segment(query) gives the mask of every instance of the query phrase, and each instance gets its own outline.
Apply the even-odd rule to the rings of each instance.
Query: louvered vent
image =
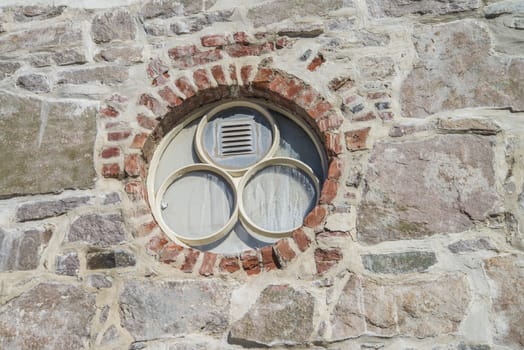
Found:
[[[255,125],[253,121],[249,119],[238,119],[234,121],[220,123],[219,128],[219,148],[218,146],[220,156],[233,156],[243,154],[248,154],[255,153],[255,144],[254,139],[255,129],[254,131]]]

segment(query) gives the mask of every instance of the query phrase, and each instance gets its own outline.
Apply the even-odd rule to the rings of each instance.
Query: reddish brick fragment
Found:
[[[272,246],[265,246],[267,247],[263,247],[260,251],[261,253],[262,263],[265,271],[269,271],[278,268],[278,261]]]
[[[324,184],[322,188],[320,199],[320,203],[325,204],[330,204],[336,196],[338,188],[338,182],[335,180],[329,179],[324,182]]]
[[[125,157],[124,164],[124,170],[127,175],[133,177],[139,176],[140,175],[139,162],[139,155],[137,154],[130,154]]]
[[[393,112],[387,111],[383,111],[379,113],[380,117],[383,121],[388,121],[393,120],[394,116]]]
[[[370,111],[366,113],[365,112],[352,117],[351,120],[354,121],[358,122],[359,121],[367,121],[371,120],[376,119],[376,116],[374,112]]]
[[[170,76],[167,72],[160,75],[158,76],[152,80],[152,86],[158,86],[165,85],[169,80]]]
[[[151,130],[155,128],[158,123],[155,119],[147,117],[146,116],[142,114],[138,114],[136,119],[137,119],[138,124],[143,128]]]
[[[106,130],[115,129],[119,128],[117,129],[128,128],[130,124],[125,121],[116,121],[114,122],[108,122],[105,124],[105,128]]]
[[[166,86],[158,92],[159,96],[163,98],[169,105],[171,107],[175,107],[183,103],[180,97],[178,97],[172,89]]]
[[[103,149],[101,153],[101,157],[105,159],[119,156],[120,154],[120,148],[118,147],[108,147],[104,149]]]
[[[129,197],[132,201],[136,201],[141,200],[145,198],[145,188],[142,182],[140,181],[132,181],[125,184],[125,190]]]
[[[293,44],[293,41],[289,40],[289,38],[287,37],[280,37],[276,40],[275,45],[276,49],[290,48]]]
[[[296,97],[295,102],[301,107],[305,109],[308,109],[315,100],[319,97],[317,92],[314,90],[309,86],[305,86],[302,90],[300,94]]]
[[[352,151],[356,151],[361,150],[366,148],[366,141],[371,127],[361,129],[348,131],[349,132],[345,132],[345,136],[346,146],[348,150]]]
[[[119,113],[114,107],[110,106],[106,106],[106,107],[100,109],[100,114],[106,117],[116,117],[120,114]]]
[[[304,221],[305,226],[312,228],[315,228],[323,224],[327,214],[327,211],[325,207],[321,206],[316,206],[306,217]]]
[[[249,44],[249,41],[247,33],[243,32],[237,32],[233,34],[233,39],[235,43],[245,45]]]
[[[218,47],[226,45],[230,43],[230,40],[228,35],[222,34],[214,34],[210,35],[206,35],[201,37],[201,42],[202,46],[207,47]]]
[[[285,238],[280,240],[274,245],[274,249],[278,257],[280,262],[283,263],[291,261],[296,255],[294,251],[291,247],[288,239]]]
[[[246,251],[241,254],[241,256],[242,266],[244,270],[248,275],[252,275],[260,273],[261,271],[260,265],[257,253],[254,251]]]
[[[159,256],[159,260],[164,263],[168,264],[172,263],[176,261],[176,259],[184,249],[185,248],[175,243],[171,242],[171,243],[165,245],[160,252]]]
[[[235,85],[238,82],[236,68],[237,67],[233,64],[232,63],[229,67],[229,75],[231,80]]]
[[[185,272],[186,273],[191,273],[197,261],[198,257],[201,253],[197,250],[191,249],[185,249],[185,257],[184,262],[181,267],[181,271]]]
[[[382,99],[387,98],[390,96],[385,92],[379,91],[381,92],[371,92],[367,94],[367,98],[370,99]]]
[[[174,82],[176,86],[179,90],[184,95],[186,99],[191,97],[195,95],[195,92],[191,84],[187,78],[185,77],[181,77]]]
[[[168,50],[168,54],[170,58],[175,59],[184,58],[182,57],[192,56],[201,51],[194,45],[188,45],[186,46],[179,46]]]
[[[274,92],[280,94],[284,91],[287,85],[286,78],[279,74],[275,74],[275,75],[270,83],[269,82],[268,88],[269,90]]]
[[[317,102],[311,108],[307,109],[307,113],[314,119],[318,119],[326,115],[326,113],[333,107],[330,103],[322,99]]]
[[[274,70],[269,68],[262,67],[258,69],[257,73],[252,81],[254,83],[267,83],[272,81],[275,74]]]
[[[168,71],[169,68],[161,59],[157,58],[153,58],[155,59],[151,59],[148,65],[147,69],[147,73],[150,78],[156,78],[156,77],[161,75]]]
[[[196,85],[199,90],[205,90],[210,88],[211,86],[211,82],[207,75],[207,73],[205,69],[199,69],[195,71],[194,70],[193,77]]]
[[[330,163],[329,165],[328,172],[328,179],[332,179],[336,180],[340,178],[342,174],[342,170],[343,166],[342,160],[341,160],[337,158],[333,158]]]
[[[259,56],[263,54],[267,54],[273,51],[273,43],[265,43],[258,45],[243,45],[237,44],[226,46],[225,50],[229,56],[234,57],[255,56]]]
[[[319,67],[325,62],[323,55],[319,54],[308,64],[307,69],[310,71],[314,71]]]
[[[334,113],[332,113],[327,116],[317,119],[316,122],[318,126],[320,131],[323,132],[330,130],[335,130],[339,128],[343,123],[344,119],[338,115]]]
[[[341,260],[343,256],[339,248],[331,249],[325,249],[317,248],[314,253],[317,272],[320,274],[325,272],[330,269]]]
[[[192,56],[193,60],[193,65],[202,65],[217,61],[223,58],[220,50],[216,49],[215,50],[211,50],[198,53]]]
[[[122,173],[121,172],[120,165],[117,163],[112,163],[110,164],[103,164],[102,169],[102,176],[105,178],[117,178],[121,177]]]
[[[137,232],[137,237],[143,237],[149,235],[155,229],[158,227],[156,222],[153,220],[149,222],[141,225],[138,229]]]
[[[135,135],[135,136],[132,143],[130,147],[132,149],[142,149],[148,136],[148,133],[142,132],[142,133]]]
[[[353,81],[348,77],[338,77],[331,80],[328,86],[332,91],[336,91],[343,88],[345,89],[349,89],[354,86],[353,85]]]
[[[221,271],[226,271],[230,273],[236,272],[236,271],[240,270],[239,260],[235,257],[223,257],[219,264],[219,267]]]
[[[157,99],[150,95],[145,93],[140,96],[138,103],[139,105],[143,105],[152,111],[154,114],[159,116],[164,114],[164,109],[162,105]]]
[[[310,246],[311,242],[307,235],[306,235],[302,229],[298,229],[293,232],[292,237],[300,251],[303,252]]]
[[[340,134],[338,133],[333,133],[328,132],[324,133],[326,149],[327,150],[329,155],[334,156],[338,155],[338,154],[342,153],[342,146],[340,140]]]
[[[209,252],[205,252],[203,258],[202,264],[199,270],[199,274],[204,276],[208,276],[213,275],[214,271],[214,266],[218,256],[214,253]]]
[[[157,253],[170,241],[164,236],[157,235],[153,237],[152,237],[150,241],[147,243],[146,248],[153,252]]]
[[[243,66],[241,69],[241,78],[244,85],[248,85],[249,83],[249,78],[253,69],[253,66],[249,65],[247,66]]]
[[[131,135],[131,131],[127,130],[125,131],[121,131],[109,132],[107,136],[108,141],[120,141],[126,139]]]
[[[211,67],[211,72],[218,85],[225,85],[227,84],[224,72],[222,66],[218,65]]]

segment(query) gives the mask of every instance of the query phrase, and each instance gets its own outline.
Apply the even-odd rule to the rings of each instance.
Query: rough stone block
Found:
[[[66,7],[67,6],[45,6],[32,5],[28,6],[24,6],[16,8],[14,12],[14,17],[15,21],[24,22],[38,20],[42,20],[56,17],[61,15]]]
[[[38,220],[56,216],[62,215],[73,209],[89,202],[92,197],[86,196],[79,197],[73,197],[54,200],[23,203],[18,209],[16,213],[17,221],[21,222],[33,220]]]
[[[82,42],[82,32],[80,26],[67,23],[63,23],[54,25],[20,31],[11,33],[4,35],[0,38],[0,52],[14,54],[14,52],[19,50],[40,51],[58,46],[65,47],[74,45],[79,46]]]
[[[78,275],[78,271],[80,267],[80,263],[79,258],[77,252],[73,251],[74,252],[69,252],[56,256],[55,263],[55,272],[60,275],[76,276]]]
[[[97,251],[88,253],[86,257],[87,261],[87,268],[92,270],[99,269],[106,269],[113,268],[128,267],[136,265],[136,260],[134,255],[128,251],[117,249],[118,250],[106,251]]]
[[[443,276],[434,281],[402,282],[403,283],[381,282],[359,276],[353,275],[346,284],[338,301],[331,314],[332,334],[332,340],[339,340],[356,337],[366,334],[374,334],[378,336],[391,337],[396,335],[409,336],[420,338],[433,337],[456,332],[460,323],[464,317],[470,301],[469,289],[465,278],[457,276]]]
[[[197,332],[205,334],[221,334],[227,329],[230,309],[230,290],[225,284],[217,280],[158,281],[143,281],[135,280],[126,283],[119,300],[120,312],[123,327],[138,341],[150,340],[167,337],[175,337]]]
[[[427,271],[428,268],[437,263],[435,253],[431,252],[420,252],[414,251],[412,252],[408,252],[384,254],[371,254],[362,256],[362,261],[365,269],[376,273],[387,274],[398,274],[420,272]]]
[[[487,18],[491,18],[499,16],[505,14],[524,14],[524,3],[519,0],[503,0],[505,1],[500,1],[489,5],[484,8],[484,13]]]
[[[94,108],[84,106],[68,102],[42,102],[33,98],[21,97],[6,93],[0,93],[0,161],[0,197],[21,194],[58,192],[70,188],[87,188],[93,184],[95,174],[93,164],[93,149],[96,132],[96,112]]]
[[[77,287],[70,285],[54,283],[41,283],[18,297],[14,298],[0,308],[0,336],[3,348],[11,349],[84,349],[90,338],[91,326],[91,321],[96,311],[96,296]]]
[[[466,20],[431,26],[423,26],[416,28],[414,36],[415,48],[420,60],[401,85],[401,104],[403,116],[421,118],[438,112],[468,107],[490,106],[499,108],[508,107],[515,111],[524,111],[524,99],[520,98],[524,95],[524,59],[490,55],[491,47],[490,35],[485,28],[474,21]]]
[[[114,62],[119,64],[130,65],[139,63],[143,62],[143,47],[123,46],[121,47],[110,47],[102,49],[95,57],[95,61]]]
[[[134,20],[130,13],[126,10],[113,10],[97,16],[93,20],[91,30],[92,38],[95,43],[106,43],[115,40],[131,40],[135,39],[136,31]]]
[[[96,246],[106,246],[114,244],[118,244],[125,241],[126,237],[121,216],[114,214],[107,215],[93,214],[88,214],[80,217],[73,222],[71,226],[67,237],[70,242],[83,241]]]
[[[448,248],[453,254],[461,253],[472,252],[480,250],[491,250],[498,251],[487,239],[481,238],[480,239],[460,240],[449,245],[448,244]]]
[[[495,257],[485,261],[485,269],[488,276],[494,283],[493,300],[492,309],[494,313],[494,318],[495,332],[494,336],[496,344],[502,344],[514,349],[524,347],[524,329],[522,325],[524,324],[524,295],[522,292],[524,289],[524,260],[522,255],[510,255],[501,257]]]
[[[72,69],[64,70],[57,73],[57,84],[74,84],[99,83],[106,85],[117,85],[127,80],[129,76],[128,68],[120,66],[106,66],[102,67]]]
[[[249,311],[239,320],[233,323],[229,337],[229,342],[235,344],[255,344],[259,346],[294,345],[308,342],[313,332],[313,322],[315,299],[309,292],[297,290],[287,285],[272,285],[265,288]]]
[[[144,18],[147,19],[158,17],[165,18],[176,16],[181,16],[194,14],[210,8],[216,3],[216,0],[209,0],[205,2],[205,9],[203,9],[201,1],[187,0],[172,1],[170,0],[150,0],[141,9],[141,13]]]
[[[91,287],[99,289],[104,288],[111,288],[113,284],[112,282],[112,278],[108,276],[101,274],[92,274],[88,276],[88,283]]]
[[[368,171],[365,177],[366,187],[363,194],[363,199],[358,209],[357,233],[360,240],[369,243],[377,243],[388,240],[413,239],[440,233],[462,232],[473,226],[475,222],[483,220],[497,205],[499,197],[495,189],[494,156],[491,137],[471,135],[440,135],[427,140],[400,143],[386,142],[376,144],[371,155]]]
[[[442,132],[455,133],[470,133],[484,135],[495,135],[501,131],[500,127],[492,121],[488,119],[480,118],[442,118],[437,121],[437,130]]]
[[[38,267],[40,260],[40,254],[49,241],[53,232],[49,229],[33,229],[25,231],[12,231],[8,232],[0,229],[0,271],[21,270],[19,271],[33,270]]]
[[[375,17],[398,17],[411,14],[434,14],[441,15],[474,10],[480,7],[482,1],[478,0],[423,0],[415,1],[393,0],[367,0],[367,4],[371,15]]]
[[[51,89],[49,81],[46,75],[42,74],[27,74],[19,76],[16,83],[19,87],[32,92],[39,93],[44,92],[49,92]]]
[[[21,66],[21,64],[17,62],[5,61],[0,61],[0,80],[8,77],[14,74]]]

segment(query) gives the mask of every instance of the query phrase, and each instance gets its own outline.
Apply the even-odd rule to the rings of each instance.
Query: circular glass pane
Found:
[[[271,150],[276,148],[277,131],[271,116],[268,112],[256,105],[246,102],[236,105],[210,112],[210,116],[203,125],[199,126],[200,131],[197,135],[197,142],[202,149],[197,150],[202,153],[202,161],[208,161],[227,170],[240,170],[251,166],[266,157]]]
[[[194,170],[186,173],[176,178],[165,190],[160,199],[160,208],[162,219],[171,230],[183,240],[195,241],[206,240],[211,236],[224,229],[231,219],[235,211],[235,193],[230,183],[220,175],[206,170]]]
[[[302,225],[305,217],[315,206],[317,198],[317,187],[315,181],[305,171],[292,165],[282,164],[275,164],[264,167],[255,173],[247,182],[243,189],[242,198],[243,215],[253,224],[265,231],[286,233]]]

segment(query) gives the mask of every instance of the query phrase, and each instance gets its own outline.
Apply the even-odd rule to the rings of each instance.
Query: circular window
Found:
[[[162,230],[173,240],[202,250],[225,254],[239,253],[247,249],[260,248],[288,235],[303,224],[304,217],[311,211],[318,201],[320,186],[326,175],[326,159],[319,142],[301,120],[278,108],[263,103],[242,100],[225,103],[196,112],[168,133],[160,143],[153,157],[148,178],[148,194],[153,213]]]

